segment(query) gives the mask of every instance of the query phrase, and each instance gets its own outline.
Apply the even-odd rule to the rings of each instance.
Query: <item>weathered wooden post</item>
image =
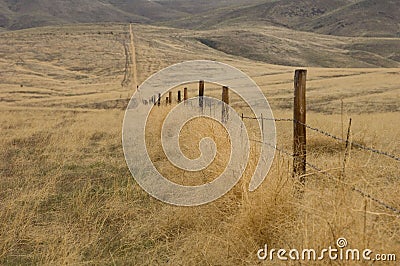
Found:
[[[158,98],[157,105],[160,106],[161,104],[161,93],[158,94]]]
[[[184,100],[185,102],[188,98],[188,90],[185,86],[184,91]]]
[[[346,143],[345,146],[345,150],[342,167],[342,172],[341,177],[342,179],[345,175],[345,170],[347,161],[350,151],[351,148],[350,137],[351,132],[352,118],[350,118],[347,133]]]
[[[260,117],[261,121],[261,136],[263,143],[265,138],[264,135],[264,120],[262,112]]]
[[[203,103],[204,91],[204,81],[202,80],[200,81],[199,82],[199,107],[202,108],[203,108],[203,105],[204,101]]]
[[[227,86],[223,86],[222,91],[222,100],[225,104],[222,105],[222,122],[225,123],[228,121],[229,117],[229,89]]]
[[[294,132],[293,138],[294,142],[293,147],[294,151],[293,170],[293,175],[295,178],[299,178],[300,184],[305,185],[306,162],[306,82],[307,70],[301,69],[295,71],[294,82],[294,120],[293,124]]]
[[[168,103],[171,104],[172,102],[172,91],[169,91],[169,95],[168,99],[169,99]]]
[[[170,104],[169,103],[169,97],[167,95],[166,100],[166,105]]]
[[[179,89],[178,94],[178,101],[180,104],[181,100],[181,92]]]

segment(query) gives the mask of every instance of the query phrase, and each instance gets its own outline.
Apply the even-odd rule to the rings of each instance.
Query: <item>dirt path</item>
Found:
[[[133,31],[132,24],[130,24],[130,47],[132,59],[132,81],[134,89],[136,90],[136,89],[139,84],[138,85],[137,75],[137,71],[136,56],[136,52],[134,42],[134,36]]]

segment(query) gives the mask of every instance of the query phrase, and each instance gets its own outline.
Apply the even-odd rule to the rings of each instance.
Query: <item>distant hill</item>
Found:
[[[300,26],[298,29],[333,35],[352,36],[382,36],[400,37],[400,0],[364,0],[335,10],[306,23]]]
[[[297,30],[313,32],[330,35],[396,37],[400,37],[400,15],[399,0],[257,0],[114,0],[0,0],[0,29],[18,29],[49,25],[78,23],[115,22],[135,22],[168,26],[191,29],[208,29],[234,25],[243,26],[255,25],[260,26],[279,26]]]
[[[240,25],[277,26],[281,26],[297,30],[308,31],[331,35],[348,36],[373,36],[400,37],[400,9],[398,0],[285,0],[278,0],[276,1],[267,1],[246,7],[221,9],[213,12],[207,12],[197,16],[169,22],[168,25],[186,28],[194,28],[198,29],[215,28],[223,26]]]
[[[195,38],[202,44],[212,48],[232,55],[244,57],[252,60],[261,61],[277,65],[296,66],[343,67],[391,67],[395,68],[400,67],[400,40],[396,38],[362,37],[353,37],[331,36],[299,31],[273,26],[254,26],[246,28],[229,27],[197,32]]]
[[[135,22],[150,23],[153,21],[160,21],[179,18],[187,14],[178,11],[172,10],[156,2],[145,0],[135,0],[131,1],[125,0],[71,0],[67,1],[59,0],[0,0],[0,27],[11,29],[19,29],[50,25],[77,23],[104,22]]]
[[[239,7],[245,2],[248,4],[255,4],[262,0],[223,0],[219,1],[205,0],[161,0],[157,1],[145,0],[71,0],[67,1],[63,0],[0,0],[0,28],[15,29],[19,29],[51,25],[78,23],[113,22],[125,22],[156,23],[192,17],[192,14],[197,14],[229,6]]]
[[[176,22],[177,25],[185,27],[192,27],[203,28],[214,27],[218,25],[228,25],[234,23],[242,23],[257,22],[266,25],[270,25],[292,27],[300,23],[304,23],[321,16],[327,13],[349,4],[349,0],[299,0],[295,1],[291,0],[280,0],[278,1],[262,1],[262,3],[244,7],[221,10],[213,14],[207,13],[200,16],[189,19],[186,19]]]

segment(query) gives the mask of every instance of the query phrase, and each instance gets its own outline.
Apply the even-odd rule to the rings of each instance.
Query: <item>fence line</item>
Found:
[[[378,154],[386,156],[397,161],[400,161],[400,157],[397,156],[389,153],[385,151],[383,151],[366,146],[356,142],[348,141],[347,140],[332,134],[328,132],[301,122],[290,118],[263,118],[263,120],[266,120],[278,122],[295,122],[304,126],[313,131],[314,131],[331,138],[344,143],[348,142],[350,144],[355,147],[368,151]],[[252,117],[242,116],[243,119],[250,119],[257,120],[262,119],[257,117]]]
[[[383,151],[369,147],[366,146],[355,142],[348,142],[348,141],[344,139],[334,135],[328,132],[322,130],[315,127],[312,127],[306,124],[296,121],[292,120],[295,122],[303,125],[309,129],[322,134],[326,136],[345,143],[347,142],[353,146],[364,150],[370,151],[374,153],[386,156],[395,160],[400,161],[400,157],[398,157],[385,151]]]
[[[400,216],[400,210],[387,204],[383,201],[361,190],[356,187],[346,183],[323,170],[321,168],[306,161],[306,154],[305,150],[306,144],[306,128],[338,141],[351,145],[360,149],[372,152],[395,160],[400,162],[400,157],[389,153],[390,152],[383,151],[354,142],[351,142],[321,129],[309,125],[305,123],[306,110],[305,99],[305,94],[306,70],[296,70],[295,77],[295,94],[293,98],[295,102],[294,111],[294,118],[264,118],[262,113],[260,117],[250,117],[242,115],[242,120],[247,119],[260,120],[263,126],[263,120],[279,122],[293,122],[294,128],[294,152],[290,153],[284,149],[266,142],[252,139],[250,141],[261,143],[269,146],[293,159],[294,176],[300,176],[300,182],[304,183],[304,176],[307,166],[326,176],[337,180],[351,188],[351,191],[356,192],[365,198],[368,198],[378,204],[394,212]],[[203,109],[204,101],[203,103],[204,89],[204,81],[199,81],[199,107]],[[229,104],[229,87],[223,87],[222,97],[225,104]],[[160,106],[161,100],[161,94],[158,94],[158,99],[156,95],[151,98],[150,102],[156,105]],[[222,120],[226,122],[228,113],[222,105]],[[167,99],[167,103],[172,104],[172,94],[170,91]],[[184,88],[184,103],[187,99],[187,88]],[[178,95],[178,102],[180,102],[181,96],[179,90]],[[299,125],[303,126],[302,128],[298,128]],[[303,160],[298,160],[300,156]],[[211,111],[211,104],[210,106],[210,113]]]
[[[351,191],[356,192],[365,198],[368,198],[376,203],[389,210],[390,210],[400,216],[400,209],[398,209],[373,196],[370,194],[365,192],[358,188],[354,186],[352,186],[344,182],[323,170],[323,169],[315,165],[308,162],[306,162],[306,165],[315,170],[320,174],[322,174],[332,179],[337,180],[346,185]],[[287,151],[282,148],[279,148],[275,145],[273,145],[269,143],[257,140],[251,139],[249,140],[251,141],[267,145],[267,146],[272,147],[276,150],[290,157],[294,157],[295,155]]]

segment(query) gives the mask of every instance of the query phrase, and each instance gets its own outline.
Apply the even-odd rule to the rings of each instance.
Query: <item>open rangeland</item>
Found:
[[[399,214],[352,190],[353,185],[390,206],[400,208],[400,170],[398,161],[354,147],[347,158],[345,174],[341,173],[345,151],[344,144],[308,129],[308,161],[320,167],[324,173],[308,168],[303,199],[293,196],[292,157],[277,151],[273,165],[263,185],[254,192],[248,192],[248,184],[251,173],[247,172],[235,188],[215,202],[199,207],[176,207],[165,204],[151,197],[136,184],[125,163],[121,141],[122,123],[125,109],[135,89],[135,78],[140,83],[152,74],[171,64],[194,59],[218,60],[241,69],[256,81],[269,101],[276,118],[292,118],[294,67],[273,65],[227,54],[211,48],[198,40],[206,33],[133,24],[134,57],[130,45],[130,24],[88,24],[61,27],[49,27],[0,33],[0,150],[2,157],[0,168],[0,264],[95,265],[101,264],[132,265],[254,265],[259,263],[256,252],[266,244],[275,248],[311,248],[320,249],[334,246],[338,237],[345,237],[352,248],[369,248],[378,253],[398,253],[400,249],[400,223]],[[346,135],[348,120],[352,117],[351,138],[355,142],[400,156],[400,101],[400,68],[347,68],[348,57],[340,68],[308,67],[307,100],[307,123],[341,137]],[[160,171],[168,172],[176,182],[185,182],[185,175],[168,165],[159,146],[150,143],[149,148]],[[293,126],[291,122],[277,122],[278,146],[291,152]],[[225,161],[222,157],[213,168],[196,176],[203,182],[220,170]],[[210,128],[220,131],[218,125],[194,126],[198,138],[210,133]],[[153,112],[155,122],[162,121],[162,116],[169,107],[162,106]],[[195,157],[198,142],[182,137]],[[189,96],[196,96],[196,83],[189,86]],[[157,137],[158,126],[150,127],[150,137]],[[320,263],[340,265],[345,262],[326,260]],[[227,140],[216,138],[217,143]]]

